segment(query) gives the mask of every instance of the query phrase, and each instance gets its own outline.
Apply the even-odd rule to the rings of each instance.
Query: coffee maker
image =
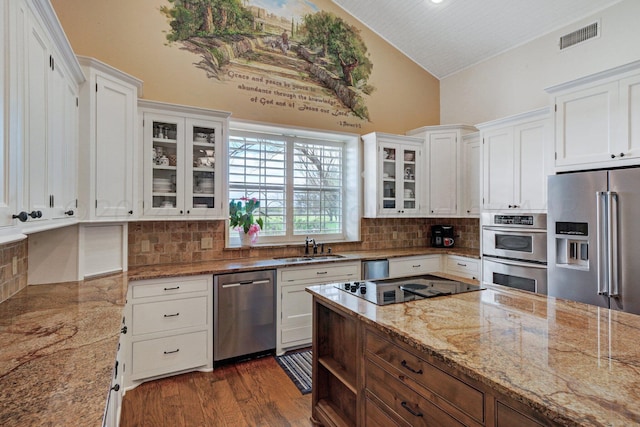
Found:
[[[432,225],[431,228],[431,247],[452,247],[454,244],[454,230],[453,226],[449,225]]]

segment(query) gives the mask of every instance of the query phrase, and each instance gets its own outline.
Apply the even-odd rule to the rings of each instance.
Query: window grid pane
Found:
[[[342,232],[342,146],[295,142],[294,147],[294,178],[293,231],[294,235],[313,234],[333,234]]]
[[[264,229],[260,234],[264,236],[281,236],[286,234],[286,223],[284,214],[286,209],[285,187],[286,179],[286,144],[282,141],[256,137],[246,137],[230,135],[229,145],[229,199],[255,198],[260,201],[259,215],[264,221]]]
[[[261,235],[267,237],[329,234],[334,235],[343,233],[343,165],[344,143],[294,140],[284,136],[245,132],[239,132],[230,136],[229,147],[229,199],[250,198],[254,197],[260,201],[260,216],[266,221]],[[287,152],[291,152],[291,163],[287,164]],[[287,194],[291,194],[292,200],[287,200]],[[293,216],[288,218],[288,213]]]

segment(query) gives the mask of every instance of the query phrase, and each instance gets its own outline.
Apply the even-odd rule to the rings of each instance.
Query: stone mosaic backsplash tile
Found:
[[[0,246],[0,301],[1,303],[27,286],[28,252],[28,245],[26,239],[19,242],[11,243],[6,245]],[[15,274],[14,271],[14,256],[15,258]]]
[[[302,239],[299,245],[271,247],[235,248],[225,249],[225,221],[149,221],[131,222],[129,226],[128,247],[128,263],[130,267],[158,264],[165,264],[203,261],[220,259],[259,258],[302,255],[303,246]],[[454,225],[456,237],[456,246],[475,249],[479,249],[479,218],[404,218],[370,219],[363,218],[361,222],[361,242],[331,243],[332,252],[423,247],[430,245],[430,226],[435,224]],[[211,248],[203,247],[202,238],[211,238]]]

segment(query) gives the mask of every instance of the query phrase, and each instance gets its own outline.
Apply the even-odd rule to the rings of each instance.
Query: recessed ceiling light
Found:
[[[432,3],[438,4],[442,2],[442,0],[431,0]]]

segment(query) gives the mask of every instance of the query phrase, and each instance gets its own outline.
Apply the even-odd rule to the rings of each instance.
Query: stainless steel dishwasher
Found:
[[[275,270],[265,270],[259,271],[214,275],[214,330],[213,334],[214,350],[214,362],[275,349],[276,334],[275,321],[276,302],[275,297]]]

